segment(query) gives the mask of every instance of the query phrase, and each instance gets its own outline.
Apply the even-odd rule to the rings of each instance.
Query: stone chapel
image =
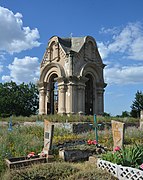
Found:
[[[39,114],[76,114],[92,115],[93,114],[102,115],[104,112],[104,88],[107,86],[104,82],[103,72],[105,65],[102,60],[98,51],[96,42],[94,38],[90,36],[83,37],[79,37],[61,38],[57,36],[54,36],[49,40],[48,45],[42,60],[40,70],[40,78],[38,83],[39,89]]]

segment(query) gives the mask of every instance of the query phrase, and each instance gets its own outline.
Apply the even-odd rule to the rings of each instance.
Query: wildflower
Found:
[[[93,139],[92,144],[96,145],[98,143],[96,142],[98,141],[94,140]]]
[[[92,140],[88,140],[87,143],[89,145],[93,144],[92,143]]]
[[[117,145],[114,149],[115,153],[117,151],[120,151],[122,149],[118,146]]]
[[[34,155],[35,157],[35,152],[31,152],[26,156],[29,158],[33,157]]]
[[[98,144],[96,140],[88,140],[87,143],[89,145],[94,145]]]
[[[143,163],[142,163],[139,168],[142,170],[143,170]]]

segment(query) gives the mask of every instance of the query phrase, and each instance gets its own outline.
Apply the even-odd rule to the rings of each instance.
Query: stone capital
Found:
[[[42,89],[47,87],[47,84],[49,83],[45,82],[38,82],[38,88],[41,89],[42,87]]]
[[[57,89],[62,93],[65,93],[66,89],[67,89],[65,85],[61,86]]]
[[[42,96],[45,96],[46,95],[46,91],[44,90],[40,90],[39,94]]]
[[[66,82],[66,78],[62,76],[60,77],[55,78],[55,79],[58,83],[58,87],[60,84],[64,84]]]

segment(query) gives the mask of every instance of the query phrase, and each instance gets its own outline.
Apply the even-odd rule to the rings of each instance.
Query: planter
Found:
[[[139,170],[139,169],[123,166],[112,163],[111,162],[99,159],[97,161],[97,167],[101,168],[101,169],[105,170],[111,174],[116,177],[120,180],[143,180],[143,171]]]
[[[41,163],[46,163],[47,161],[46,157],[39,157],[39,155],[35,156],[33,156],[33,157],[29,159],[26,157],[19,157],[7,159],[5,159],[7,165],[10,169],[15,168],[17,168],[27,166],[34,164]]]

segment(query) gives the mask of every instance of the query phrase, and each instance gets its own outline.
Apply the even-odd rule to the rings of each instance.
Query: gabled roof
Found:
[[[85,37],[79,37],[65,38],[60,38],[58,37],[59,42],[62,47],[65,51],[67,53],[70,51],[79,52],[83,45],[84,45],[85,41]]]

